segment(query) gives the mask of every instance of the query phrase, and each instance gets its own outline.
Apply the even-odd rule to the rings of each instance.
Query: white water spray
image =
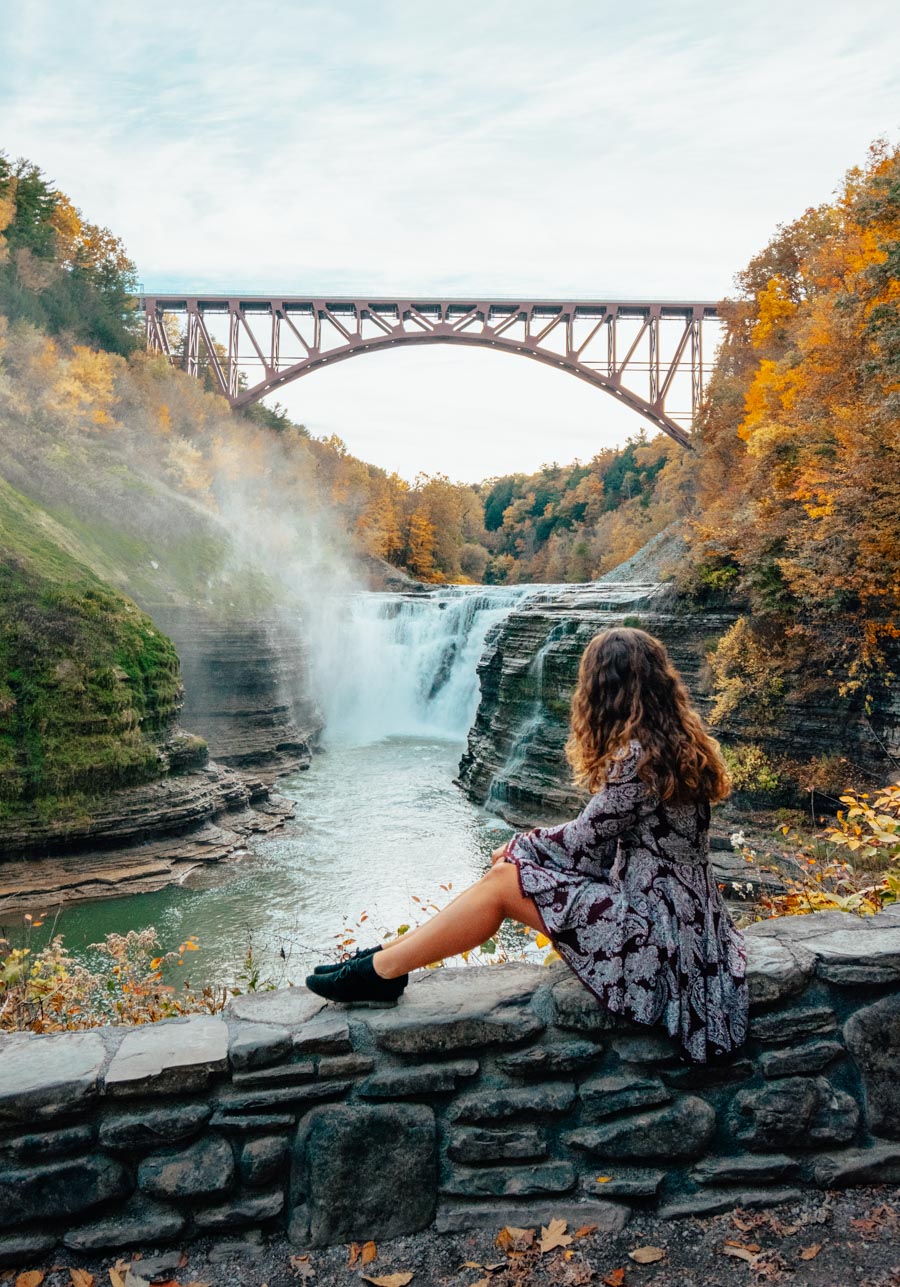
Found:
[[[361,593],[344,600],[340,613],[332,613],[328,646],[316,650],[315,666],[325,723],[325,746],[356,746],[370,744],[392,736],[420,736],[463,740],[474,717],[478,701],[477,667],[489,629],[504,618],[535,586],[479,587],[445,587],[420,595]]]

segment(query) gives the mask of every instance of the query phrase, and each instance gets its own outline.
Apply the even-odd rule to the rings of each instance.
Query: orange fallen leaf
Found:
[[[71,1279],[72,1287],[94,1287],[94,1276],[85,1269],[70,1267],[69,1271]]]
[[[611,1181],[612,1177],[607,1175],[596,1176],[595,1179],[596,1183],[601,1184],[607,1183]]]
[[[19,1273],[15,1280],[15,1287],[40,1287],[44,1280],[45,1276],[44,1271],[40,1270],[30,1270]]]
[[[625,1276],[625,1268],[616,1268],[604,1277],[602,1281],[608,1287],[623,1287]]]
[[[367,1265],[377,1258],[377,1248],[374,1241],[368,1241],[362,1246],[361,1257],[361,1265]]]
[[[725,1255],[742,1260],[749,1264],[755,1263],[757,1252],[751,1252],[748,1248],[735,1244],[729,1244],[725,1243],[722,1249]]]
[[[363,1276],[363,1280],[377,1287],[405,1287],[411,1281],[414,1276],[412,1272],[404,1271],[380,1277],[373,1277]]]
[[[583,1226],[574,1232],[573,1238],[578,1239],[589,1236],[597,1231],[598,1227],[596,1224]]]
[[[639,1264],[646,1264],[655,1263],[665,1258],[666,1254],[665,1249],[652,1246],[641,1246],[628,1253],[630,1259]]]
[[[821,1249],[821,1244],[812,1244],[811,1246],[801,1249],[800,1254],[800,1259],[804,1261],[809,1261],[816,1257],[819,1253]]]
[[[725,1246],[728,1246],[741,1248],[755,1255],[760,1252],[761,1248],[759,1244],[743,1244],[733,1239],[725,1239]]]
[[[511,1226],[505,1226],[497,1236],[495,1241],[497,1246],[506,1251],[513,1250],[525,1250],[533,1244],[535,1237],[535,1230],[519,1228]]]
[[[568,1246],[572,1240],[571,1235],[566,1235],[567,1221],[557,1218],[552,1218],[548,1226],[541,1226],[540,1250],[543,1255],[558,1248]]]

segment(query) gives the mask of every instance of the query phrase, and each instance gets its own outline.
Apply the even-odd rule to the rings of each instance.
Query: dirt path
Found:
[[[585,1233],[556,1248],[540,1251],[541,1230],[507,1237],[499,1247],[495,1231],[456,1235],[425,1233],[379,1245],[373,1259],[350,1266],[351,1248],[336,1247],[302,1256],[281,1235],[264,1238],[254,1236],[194,1244],[175,1268],[161,1266],[153,1281],[195,1287],[344,1287],[381,1280],[391,1287],[531,1287],[749,1287],[762,1283],[782,1283],[807,1287],[900,1287],[900,1187],[807,1195],[802,1201],[763,1211],[739,1210],[711,1218],[666,1222],[634,1216],[624,1232],[614,1237]],[[41,1287],[104,1287],[119,1287],[109,1268],[117,1265],[122,1287],[144,1287],[154,1254],[149,1248],[140,1259],[60,1256],[53,1267],[45,1266]],[[663,1254],[650,1263],[638,1264],[628,1254],[640,1248],[658,1248]],[[70,1274],[71,1266],[95,1275],[93,1285]],[[0,1271],[0,1281],[16,1282],[16,1270]]]

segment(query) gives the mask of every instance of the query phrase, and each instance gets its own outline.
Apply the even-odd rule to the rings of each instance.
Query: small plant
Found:
[[[766,792],[776,790],[780,784],[778,773],[772,765],[762,748],[755,744],[749,744],[737,748],[723,747],[723,754],[728,772],[735,790],[749,792]]]

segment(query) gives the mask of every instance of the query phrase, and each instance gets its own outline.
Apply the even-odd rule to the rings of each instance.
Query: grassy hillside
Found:
[[[26,808],[36,808],[46,818],[85,808],[91,796],[114,787],[151,780],[161,772],[156,743],[177,712],[180,695],[179,666],[173,645],[134,603],[105,584],[70,552],[71,538],[54,518],[0,479],[0,821]]]

